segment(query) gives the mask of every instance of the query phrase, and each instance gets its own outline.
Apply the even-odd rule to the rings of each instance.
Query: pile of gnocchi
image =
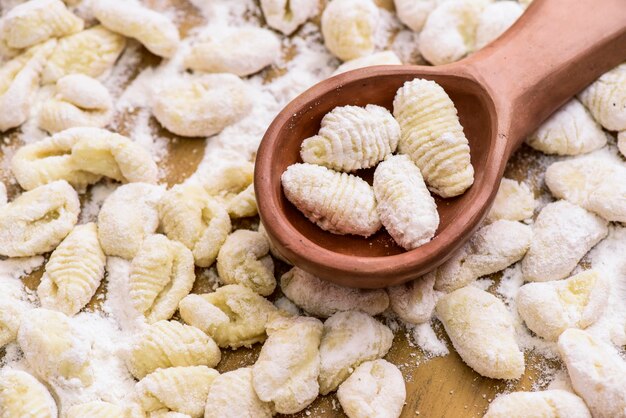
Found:
[[[626,415],[626,362],[618,349],[626,344],[626,316],[613,316],[610,333],[593,329],[621,307],[625,274],[606,275],[605,271],[626,271],[623,256],[617,252],[610,266],[590,262],[587,254],[607,241],[623,239],[626,205],[626,62],[606,73],[558,111],[527,139],[527,152],[552,155],[537,184],[504,178],[484,225],[446,263],[421,278],[399,286],[375,290],[345,288],[319,279],[277,255],[258,218],[253,180],[254,156],[232,158],[232,148],[218,154],[225,161],[208,173],[199,171],[182,182],[166,178],[164,162],[123,127],[130,110],[120,108],[122,86],[111,87],[109,80],[129,60],[127,52],[135,47],[155,65],[145,71],[164,74],[165,81],[150,86],[148,111],[175,146],[186,137],[210,146],[237,124],[261,125],[258,140],[267,126],[254,112],[268,103],[255,101],[254,90],[293,70],[286,62],[305,38],[329,57],[332,67],[322,77],[370,65],[409,63],[380,38],[385,16],[401,21],[404,33],[420,34],[415,49],[434,66],[463,58],[495,39],[520,16],[530,1],[435,0],[214,0],[215,13],[201,16],[222,25],[209,31],[189,31],[167,2],[112,0],[0,0],[0,128],[4,145],[0,203],[0,418],[156,418],[269,417],[279,414],[311,414],[320,396],[329,395],[349,418],[414,416],[406,371],[390,357],[397,321],[407,327],[440,324],[459,357],[479,375],[492,379],[519,379],[528,368],[517,328],[523,327],[547,344],[554,344],[567,372],[569,387],[499,395],[484,416],[617,417]],[[430,241],[439,221],[432,193],[444,198],[461,194],[474,182],[469,147],[452,102],[438,84],[414,79],[397,91],[393,114],[378,105],[338,107],[324,117],[318,134],[302,142],[302,163],[290,167],[281,178],[286,195],[310,220],[332,233],[371,235],[383,226],[407,250]],[[116,382],[105,382],[95,331],[84,332],[93,317],[112,322],[116,337],[108,354],[121,368],[129,391],[114,397]],[[480,279],[510,268],[519,270],[524,281],[512,301],[479,284]],[[15,278],[5,272],[20,263],[35,266],[45,263],[34,275]],[[377,166],[373,187],[349,172]],[[112,191],[98,203],[95,190],[103,185]],[[233,367],[232,356],[243,351],[247,360]]]

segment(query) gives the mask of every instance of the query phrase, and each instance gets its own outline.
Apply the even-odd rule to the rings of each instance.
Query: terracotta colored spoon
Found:
[[[441,264],[470,237],[486,214],[495,196],[508,159],[528,135],[554,111],[602,74],[626,60],[626,0],[535,0],[520,19],[503,36],[479,52],[459,62],[438,67],[416,66],[378,66],[348,72],[326,80],[309,89],[290,103],[275,119],[267,131],[259,148],[256,162],[255,187],[260,216],[272,241],[280,254],[300,267],[322,278],[342,285],[365,288],[378,288],[401,283],[420,276]],[[475,183],[464,195],[451,199],[437,199],[441,221],[437,234],[431,242],[407,253],[396,245],[384,230],[367,239],[354,236],[342,236],[325,232],[309,221],[286,199],[282,191],[280,176],[289,165],[299,161],[300,144],[304,139],[317,133],[322,117],[336,106],[376,104],[392,109],[392,101],[396,91],[403,83],[417,77],[431,79],[442,85],[455,103],[471,149],[471,157],[475,172]]]

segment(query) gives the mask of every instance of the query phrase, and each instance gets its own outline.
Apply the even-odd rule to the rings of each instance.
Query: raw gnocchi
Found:
[[[27,305],[22,301],[9,295],[0,294],[0,349],[1,349],[16,339],[21,320],[22,315],[27,309]]]
[[[88,223],[75,227],[51,254],[37,291],[42,307],[59,311],[69,316],[73,316],[88,304],[94,295],[104,276],[106,257],[101,248],[98,239],[97,229],[95,223]]]
[[[57,410],[57,406],[53,398],[45,386],[34,377],[24,371],[5,369],[0,374],[0,415],[4,418],[20,418],[24,417],[33,418],[57,418],[58,414]]]
[[[619,150],[624,157],[626,157],[626,130],[625,130],[621,132],[620,131],[617,137],[617,145]]]
[[[243,417],[266,418],[270,418],[274,415],[270,403],[261,401],[255,392],[252,381],[252,369],[248,367],[242,368],[219,375],[214,379],[209,391],[207,399],[204,418],[239,418]]]
[[[323,117],[318,135],[303,140],[300,153],[302,160],[306,163],[322,165],[335,170],[348,172],[360,169],[373,167],[396,150],[400,134],[400,127],[389,111],[383,107],[371,104],[364,107],[352,106],[337,107]]]
[[[608,280],[593,270],[589,270],[571,277],[570,279],[538,283],[530,283],[521,287],[517,295],[517,310],[529,329],[541,337],[551,341],[556,341],[562,332],[569,328],[575,328],[584,329],[593,324],[603,313],[608,300],[610,288]]]
[[[392,345],[393,335],[390,329],[365,313],[357,311],[337,312],[324,323],[324,329],[320,347],[321,365],[319,378],[320,394],[325,395],[335,390],[340,384],[346,380],[354,368],[366,361],[378,359],[386,355]]]
[[[412,30],[419,33],[422,29],[429,15],[443,0],[394,0],[395,8],[397,13],[398,19]]]
[[[408,323],[413,324],[419,324],[427,322],[431,319],[439,294],[434,289],[435,277],[435,273],[431,272],[419,278],[404,284],[387,288],[391,309],[399,318]]]
[[[583,400],[574,394],[564,390],[547,390],[536,392],[514,392],[499,396],[490,404],[489,408],[483,418],[518,418],[534,416],[549,418],[591,418],[591,415]]]
[[[208,193],[222,204],[226,209],[229,215],[234,218],[253,216],[257,215],[257,207],[253,184],[254,166],[252,163],[245,161],[233,162],[227,164],[216,172],[212,173],[201,180],[203,186]]]
[[[261,8],[268,26],[281,32],[285,35],[290,35],[305,22],[316,14],[319,4],[318,0],[260,0]]]
[[[487,220],[491,222],[499,220],[520,221],[525,220],[532,217],[536,204],[533,193],[529,187],[524,183],[507,178],[503,178],[501,182],[493,204],[487,216]]]
[[[98,401],[94,401],[75,405],[68,409],[65,418],[135,418],[145,418],[137,408],[120,406],[108,402]]]
[[[220,347],[229,347],[234,349],[243,346],[249,347],[255,343],[264,341],[266,337],[266,324],[271,314],[276,311],[274,305],[245,286],[237,285],[228,285],[218,288],[215,292],[201,295],[192,294],[186,297],[179,304],[181,318],[187,323],[202,330],[212,337]]]
[[[338,387],[337,396],[344,412],[351,418],[398,418],[402,411],[406,397],[406,391],[404,379],[399,369],[394,365],[382,359],[369,361],[362,364]]]
[[[77,221],[80,210],[80,205],[76,191],[66,181],[56,181],[24,193],[8,204],[0,207],[0,254],[10,257],[26,257],[51,251],[70,233]]]
[[[525,365],[523,352],[519,348],[515,338],[515,331],[512,318],[505,306],[499,299],[491,294],[472,286],[467,286],[443,296],[436,305],[436,311],[454,347],[464,362],[481,375],[496,379],[517,379],[524,373]]]
[[[110,30],[128,37],[136,39],[145,46],[148,50],[156,55],[167,58],[171,58],[177,50],[180,39],[178,29],[170,19],[162,14],[142,6],[140,2],[132,1],[121,2],[114,0],[96,0],[92,6],[93,15],[100,21],[102,25]]]
[[[217,259],[217,270],[221,281],[226,284],[241,284],[264,296],[270,295],[276,287],[276,281],[274,277],[274,264],[269,254],[269,244],[267,239],[261,234],[255,231],[245,230],[238,230],[229,235],[219,251]]]
[[[523,258],[531,245],[532,237],[532,227],[519,222],[504,220],[499,220],[480,229],[471,237],[469,241],[448,260],[436,270],[436,276],[435,289],[449,292],[464,287],[480,277],[500,271]]]
[[[211,338],[199,329],[173,321],[160,321],[148,326],[146,330],[135,339],[128,354],[127,363],[128,368],[132,375],[140,379],[160,368],[187,366],[202,366],[213,367],[219,363],[221,356],[219,348]]]
[[[442,197],[453,197],[461,194],[473,184],[474,171],[470,159],[470,148],[457,114],[454,104],[442,87],[430,80],[415,79],[404,84],[397,92],[393,102],[393,113],[401,128],[401,135],[398,147],[398,152],[409,155],[420,170],[429,189]],[[457,3],[448,1],[444,5]]]
[[[578,97],[591,113],[596,121],[602,125],[605,129],[612,131],[619,131],[626,130],[626,88],[624,88],[626,81],[626,63],[623,63],[603,75],[579,94]]]
[[[583,256],[608,234],[607,222],[582,208],[565,201],[557,201],[544,207],[537,217],[533,227],[533,237],[528,251],[522,262],[522,273],[526,281],[546,281],[562,279],[571,273]]]
[[[325,44],[332,54],[344,61],[350,60],[371,54],[374,50],[375,44],[374,37],[379,18],[379,10],[372,0],[333,0],[325,7],[321,20],[321,29]]]
[[[218,133],[228,126],[242,119],[252,109],[252,102],[248,93],[248,87],[243,81],[233,74],[206,74],[182,76],[170,82],[156,94],[153,109],[153,113],[159,123],[169,131],[181,136],[192,137],[207,137]]]
[[[282,186],[287,199],[311,221],[324,230],[337,234],[353,234],[367,237],[380,230],[381,224],[376,208],[376,201],[373,189],[367,182],[358,177],[349,174],[337,172],[328,168],[311,164],[304,163],[290,165],[281,177]]]
[[[145,238],[131,264],[129,282],[130,301],[137,311],[146,317],[148,323],[169,319],[176,312],[179,303],[192,289],[195,279],[193,256],[190,250],[177,241],[171,241],[163,235],[155,234]]]
[[[521,16],[524,11],[523,7],[516,1],[506,0],[508,1],[497,1],[487,5],[479,15],[476,27],[474,50],[481,49],[493,41],[501,35]]]
[[[267,325],[268,338],[261,350],[258,358],[252,369],[252,376],[253,386],[259,398],[263,401],[272,403],[276,412],[284,414],[293,414],[302,410],[312,403],[319,394],[318,378],[320,370],[320,357],[319,348],[323,327],[322,322],[317,319],[309,317],[284,317],[277,314]]]
[[[389,50],[374,53],[366,56],[347,61],[339,66],[334,72],[333,75],[337,75],[349,71],[370,66],[385,65],[401,65],[402,62],[395,52]]]
[[[320,317],[327,318],[338,312],[356,310],[364,312],[370,315],[378,315],[385,311],[389,305],[389,297],[383,289],[371,290],[344,287],[323,280],[297,267],[294,267],[281,277],[280,284],[282,292],[293,302],[308,313]]]

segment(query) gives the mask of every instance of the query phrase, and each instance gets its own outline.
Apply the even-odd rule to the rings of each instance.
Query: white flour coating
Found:
[[[107,282],[107,297],[102,308],[105,313],[111,315],[117,322],[124,333],[129,336],[135,335],[145,329],[147,325],[146,318],[134,308],[130,299],[129,280],[131,263],[123,258],[115,257],[108,257],[106,268],[107,274],[106,278]]]

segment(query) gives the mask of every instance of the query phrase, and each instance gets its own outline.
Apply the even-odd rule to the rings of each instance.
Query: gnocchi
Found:
[[[620,131],[617,137],[617,145],[619,150],[624,157],[626,157],[626,130],[625,130],[621,132]]]
[[[352,106],[337,107],[323,117],[320,130],[317,135],[306,139],[302,142],[300,154],[304,163],[317,164],[339,171],[354,171],[359,169],[373,167],[396,150],[400,134],[400,127],[388,110],[380,106],[370,104],[364,107]]]
[[[73,316],[86,306],[94,295],[104,276],[106,257],[101,248],[98,239],[97,229],[95,223],[88,223],[75,227],[52,253],[47,264],[37,291],[42,307],[59,311],[69,316]]]
[[[581,102],[588,108],[595,120],[599,123],[606,129],[612,131],[619,131],[626,130],[626,89],[623,87],[626,82],[626,63],[623,63],[603,75],[579,94],[578,96]]]
[[[385,360],[379,359],[361,364],[339,387],[337,394],[340,403],[345,413],[351,418],[366,418],[370,417],[387,418],[398,418],[402,411],[406,397],[406,391],[404,379],[399,369],[394,365]]]
[[[273,411],[269,403],[261,401],[255,392],[252,381],[253,376],[251,367],[242,368],[219,375],[214,379],[209,391],[207,399],[204,418],[238,418],[242,417],[269,418],[273,417]]]
[[[379,18],[379,10],[372,0],[332,0],[324,9],[321,20],[321,29],[326,47],[334,55],[344,61],[350,60],[371,54],[374,50],[375,44],[374,37]]]
[[[290,35],[299,27],[309,19],[313,17],[317,12],[319,0],[260,0],[260,5],[264,16],[268,26],[281,32],[285,35]]]
[[[10,257],[23,257],[46,253],[53,250],[70,232],[77,222],[80,209],[80,205],[76,191],[66,181],[55,181],[24,193],[8,204],[0,207],[0,254]]]
[[[520,316],[525,322],[528,328],[541,337],[551,341],[556,341],[562,332],[569,328],[577,328],[584,329],[593,324],[603,313],[608,300],[610,288],[607,280],[595,271],[589,270],[571,277],[570,279],[538,283],[530,283],[521,287],[517,295],[517,306]]]
[[[347,61],[339,66],[334,72],[333,75],[337,75],[349,71],[370,66],[383,65],[401,65],[402,62],[395,52],[389,50],[374,53],[366,56]]]
[[[420,324],[430,321],[438,298],[438,292],[434,290],[435,277],[435,273],[431,272],[419,278],[401,285],[394,286],[387,288],[391,309],[399,318],[408,323],[413,324]]]
[[[399,152],[408,155],[418,167],[431,191],[444,198],[460,195],[473,184],[474,172],[470,159],[470,148],[457,114],[454,104],[442,87],[430,80],[415,79],[404,84],[397,92],[393,102],[393,113],[401,128],[401,135],[398,147]],[[447,2],[443,5],[456,4],[455,2]]]
[[[483,418],[519,418],[533,416],[539,416],[549,418],[591,418],[591,415],[583,400],[574,394],[564,390],[546,390],[537,392],[514,392],[499,396],[491,402],[490,406]]]
[[[220,347],[229,347],[234,349],[243,346],[249,347],[255,343],[264,341],[266,337],[266,324],[271,314],[276,311],[274,305],[245,286],[237,285],[226,285],[209,294],[199,295],[194,294],[186,297],[179,304],[181,318],[187,323],[209,334]]]
[[[179,303],[192,289],[195,279],[193,257],[189,249],[177,241],[171,241],[163,235],[157,234],[146,237],[133,260],[130,267],[129,286],[130,301],[135,309],[146,317],[148,323],[169,319],[176,312]]]
[[[229,215],[234,218],[253,216],[257,215],[257,209],[253,183],[254,169],[254,165],[246,161],[240,162],[231,162],[222,167],[218,172],[212,173],[210,177],[204,178],[201,181],[203,186],[208,193],[222,204],[226,208]]]
[[[523,374],[525,367],[524,356],[516,341],[513,320],[503,303],[496,297],[491,294],[472,286],[467,286],[445,295],[437,302],[436,311],[454,347],[465,363],[481,375],[496,379],[517,379]]]
[[[74,405],[67,410],[66,418],[83,418],[87,417],[92,418],[144,418],[140,411],[136,408],[119,406],[108,402],[98,401],[94,401],[75,405]]]
[[[435,289],[449,292],[464,287],[480,277],[497,272],[522,259],[529,249],[532,239],[532,228],[519,222],[503,220],[499,220],[480,229],[471,237],[469,241],[448,260],[436,270],[436,276]]]
[[[262,296],[268,296],[273,292],[276,286],[276,281],[274,277],[274,264],[269,254],[269,244],[267,239],[258,232],[246,230],[238,230],[229,235],[219,251],[217,259],[217,270],[221,281],[226,284],[241,284],[251,289]]]
[[[417,32],[421,31],[429,15],[443,0],[394,0],[395,7],[397,14],[399,20],[413,31]]]
[[[260,221],[259,225],[258,232],[264,236],[267,240],[269,245],[271,255],[275,258],[280,260],[285,263],[289,265],[292,265],[288,260],[281,255],[271,240],[264,225]]]
[[[318,378],[320,370],[320,358],[319,347],[323,328],[323,324],[317,319],[309,317],[292,317],[286,318],[277,314],[267,325],[268,339],[263,346],[256,362],[252,368],[252,380],[255,391],[262,401],[272,403],[276,412],[284,414],[293,414],[302,410],[314,401],[319,392]]]
[[[370,315],[378,315],[385,311],[389,305],[389,298],[385,290],[370,290],[344,287],[321,279],[297,267],[294,267],[281,277],[280,284],[282,292],[293,302],[308,313],[320,317],[327,318],[338,312],[356,310],[364,312]]]
[[[396,242],[406,250],[414,249],[430,241],[435,235],[439,222],[439,217],[434,199],[429,193],[420,171],[407,155],[395,155],[387,158],[377,166],[374,174],[373,187],[377,203],[377,210],[381,221],[386,230]]]
[[[533,227],[533,236],[527,253],[522,262],[522,273],[526,281],[546,281],[562,279],[570,274],[582,257],[608,233],[607,222],[582,208],[565,201],[557,201],[544,207],[537,217]]]
[[[337,172],[328,168],[311,164],[304,163],[290,165],[280,178],[286,198],[311,221],[324,230],[337,234],[353,234],[367,237],[377,232],[382,225],[376,209],[376,201],[373,189],[367,182],[358,177],[349,174]]]
[[[523,7],[516,1],[506,0],[508,1],[498,1],[487,5],[480,14],[476,25],[475,42],[474,49],[477,50],[481,49],[493,41],[501,35],[521,16],[524,11]]]
[[[1,349],[16,339],[21,320],[22,314],[26,311],[27,307],[25,303],[16,298],[11,297],[11,295],[0,294],[0,349]]]
[[[5,369],[0,372],[0,415],[4,418],[18,418],[22,417],[37,418],[57,418],[58,415],[57,406],[53,398],[45,386],[32,376],[24,371]]]
[[[536,205],[534,195],[530,188],[524,183],[503,177],[492,206],[487,216],[487,220],[491,222],[499,220],[522,221],[531,218],[534,212]]]
[[[337,312],[326,320],[320,346],[321,365],[319,378],[320,394],[325,395],[335,390],[350,374],[352,370],[364,362],[381,358],[389,351],[393,339],[393,335],[390,329],[365,313],[357,311]]]

